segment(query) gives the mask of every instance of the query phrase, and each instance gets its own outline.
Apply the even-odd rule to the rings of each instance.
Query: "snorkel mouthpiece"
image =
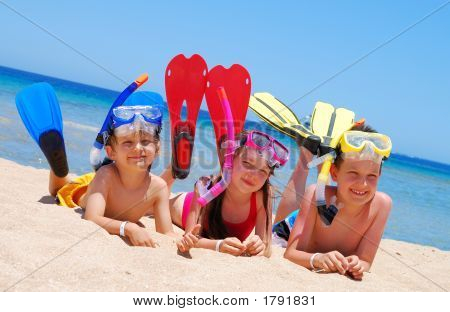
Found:
[[[331,225],[335,217],[338,212],[338,210],[336,206],[332,204],[328,207],[327,208],[326,203],[325,203],[318,206],[317,206],[320,218],[321,218],[322,222],[327,226]]]

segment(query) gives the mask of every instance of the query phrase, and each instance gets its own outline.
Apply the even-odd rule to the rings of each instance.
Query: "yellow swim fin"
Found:
[[[269,93],[265,92],[260,93],[255,93],[250,100],[250,107],[256,114],[259,117],[264,121],[280,132],[289,136],[295,139],[299,136],[305,138],[312,135],[311,131],[302,124],[291,109],[279,100]]]
[[[344,132],[350,129],[353,125],[355,116],[354,112],[344,108],[339,108],[335,109],[333,105],[319,101],[316,104],[311,119],[311,132],[322,138],[322,146],[325,147],[336,148],[340,138]]]

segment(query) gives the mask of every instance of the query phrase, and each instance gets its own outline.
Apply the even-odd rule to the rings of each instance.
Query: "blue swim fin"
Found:
[[[54,173],[59,177],[65,177],[68,173],[68,166],[63,135],[62,117],[58,100],[52,87],[47,83],[36,83],[20,91],[16,96],[16,107],[23,122],[30,135],[40,147]]]

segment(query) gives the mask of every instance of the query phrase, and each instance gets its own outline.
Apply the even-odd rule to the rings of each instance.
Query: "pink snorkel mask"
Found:
[[[277,168],[284,165],[288,161],[289,157],[289,150],[281,143],[275,139],[271,136],[263,132],[255,130],[252,130],[243,138],[239,141],[227,141],[223,143],[221,147],[224,148],[232,147],[232,152],[241,147],[249,148],[257,151],[259,155],[265,159],[268,163],[268,166]]]
[[[268,163],[269,167],[275,167],[277,168],[284,165],[288,161],[289,157],[289,150],[280,142],[269,135],[265,133],[255,130],[248,132],[247,137],[240,141],[239,145],[256,150]]]

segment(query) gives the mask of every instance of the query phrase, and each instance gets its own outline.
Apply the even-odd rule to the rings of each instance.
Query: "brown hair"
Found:
[[[225,195],[228,190],[226,190],[215,198],[202,209],[198,218],[202,225],[201,236],[213,239],[223,239],[229,236],[228,234],[222,218],[222,206]],[[266,246],[265,256],[270,256],[271,252],[271,218],[274,199],[272,187],[269,180],[270,176],[274,174],[274,168],[270,168],[269,176],[260,190],[263,192],[263,205],[266,213],[265,232],[265,238],[264,242]],[[248,132],[244,131],[237,135],[237,139],[242,142],[246,139]],[[221,176],[215,177],[211,176],[212,183],[210,184],[210,188],[221,180]],[[219,158],[221,165],[223,165],[224,155],[224,149],[221,149]],[[240,146],[234,153],[235,157],[240,154],[243,150]],[[220,141],[220,147],[225,140],[223,138]]]

